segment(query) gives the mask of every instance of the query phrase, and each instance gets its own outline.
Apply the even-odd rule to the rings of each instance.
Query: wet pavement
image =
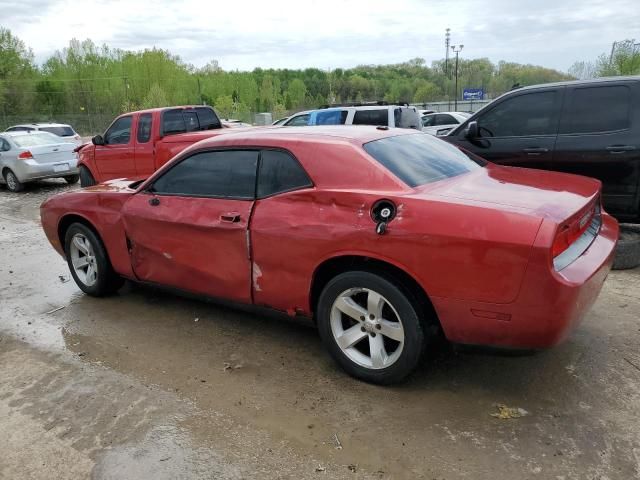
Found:
[[[345,478],[354,479],[640,479],[640,269],[611,273],[593,310],[567,342],[553,349],[530,356],[509,356],[442,348],[430,354],[416,374],[400,387],[379,387],[357,382],[340,371],[326,354],[312,325],[270,314],[233,309],[130,284],[116,296],[100,300],[83,295],[71,279],[65,262],[49,246],[39,225],[38,206],[48,196],[74,187],[52,180],[31,187],[23,195],[0,191],[0,478],[139,479]],[[520,418],[495,418],[498,403],[519,409]]]

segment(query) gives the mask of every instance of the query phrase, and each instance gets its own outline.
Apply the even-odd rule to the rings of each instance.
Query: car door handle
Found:
[[[610,152],[612,154],[625,153],[623,152],[633,151],[637,148],[636,147],[631,145],[612,145],[614,146],[610,146],[606,147],[606,150]]]
[[[549,150],[548,148],[538,147],[530,147],[532,148],[527,148],[523,149],[523,152],[533,155],[538,155],[543,153],[547,153]]]
[[[148,201],[151,206],[156,206],[160,205],[160,199],[156,197],[152,197],[154,198],[149,199],[149,201]]]
[[[223,222],[231,223],[235,223],[239,222],[241,218],[240,214],[231,212],[233,213],[228,213],[220,215],[220,220]]]

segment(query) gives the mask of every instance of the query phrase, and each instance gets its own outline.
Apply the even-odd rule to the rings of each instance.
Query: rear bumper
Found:
[[[40,164],[32,160],[24,160],[16,161],[10,168],[16,175],[21,182],[26,182],[40,179],[62,177],[78,174],[77,158],[70,158],[59,162]],[[66,169],[62,168],[66,165]]]
[[[518,299],[511,304],[493,304],[436,297],[432,299],[446,336],[452,342],[467,344],[533,349],[550,347],[564,340],[585,315],[594,303],[611,268],[619,232],[618,223],[610,216],[603,213],[601,230],[591,245],[580,257],[557,273],[549,264],[548,253],[538,249],[533,252]]]

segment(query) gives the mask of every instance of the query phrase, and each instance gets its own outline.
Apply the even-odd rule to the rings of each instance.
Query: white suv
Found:
[[[31,124],[23,124],[12,126],[6,129],[5,132],[28,131],[43,131],[51,133],[59,137],[61,137],[69,143],[74,143],[79,146],[83,143],[79,134],[68,124],[50,123],[33,123]]]
[[[291,116],[279,125],[288,126],[331,125],[368,125],[421,129],[422,125],[418,111],[415,107],[392,105],[370,105],[365,106],[355,106],[333,107],[300,112]]]

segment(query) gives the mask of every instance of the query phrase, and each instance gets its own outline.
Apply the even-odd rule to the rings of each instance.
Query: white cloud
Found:
[[[163,48],[198,66],[217,58],[224,69],[251,69],[255,67],[346,67],[364,63],[391,63],[422,56],[429,62],[444,56],[444,28],[451,27],[453,42],[464,44],[463,56],[532,63],[565,70],[576,60],[591,59],[609,48],[613,41],[639,35],[640,13],[636,0],[540,0],[536,2],[499,0],[489,2],[474,0],[442,1],[408,0],[301,0],[222,2],[188,0],[181,2],[157,0],[152,3],[135,0],[86,0],[82,3],[68,0],[23,0],[19,5],[0,0],[3,13],[3,23],[32,47],[38,60],[42,61],[53,52],[66,46],[71,38],[91,38],[94,42],[124,49]]]

